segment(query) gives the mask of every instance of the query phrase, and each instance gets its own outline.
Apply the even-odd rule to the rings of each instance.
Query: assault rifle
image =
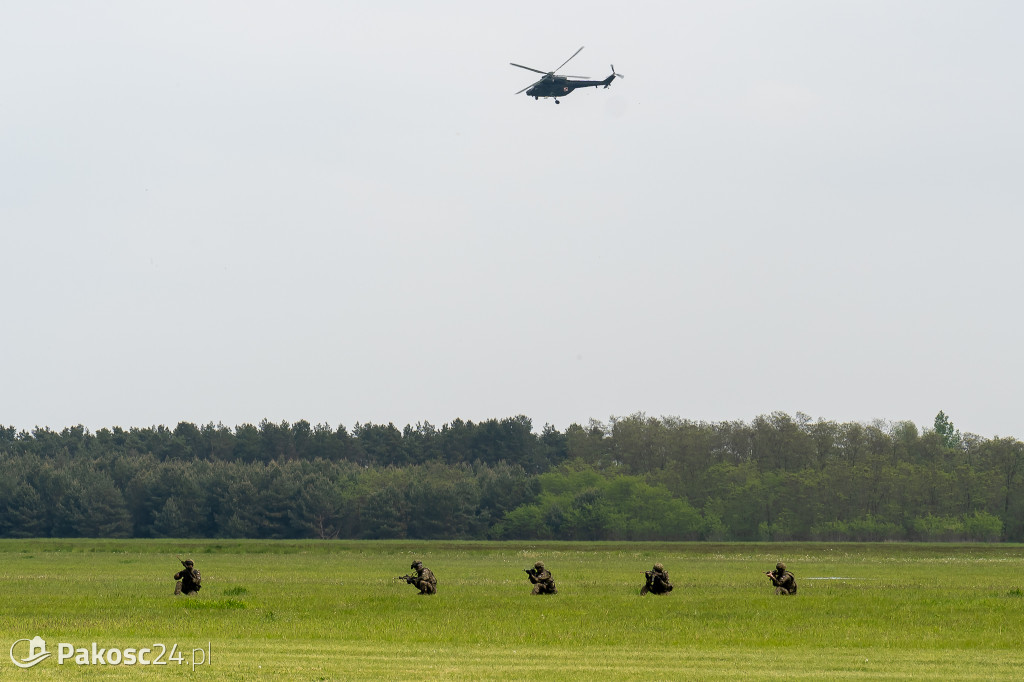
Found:
[[[176,555],[179,561],[189,574],[194,581],[196,576],[195,577],[194,569],[190,567],[186,564],[186,561],[181,559],[180,555]]]
[[[411,584],[413,580],[417,579],[419,576],[414,576],[407,574],[403,576],[398,576],[393,579],[400,580],[404,580],[408,583]]]

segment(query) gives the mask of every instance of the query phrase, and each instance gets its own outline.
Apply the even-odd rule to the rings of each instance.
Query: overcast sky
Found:
[[[1009,1],[533,2],[125,2],[7,2],[0,6],[0,358],[0,423],[23,429],[260,422],[435,424],[527,414],[537,429],[642,413],[706,421],[748,420],[777,410],[837,421],[910,420],[927,429],[940,409],[966,434],[1024,437],[1024,337],[1022,256],[1024,216],[1024,3]],[[552,70],[583,45],[564,73],[601,79],[614,68],[627,76],[606,89],[582,89],[556,103],[513,94],[539,77],[508,62]]]

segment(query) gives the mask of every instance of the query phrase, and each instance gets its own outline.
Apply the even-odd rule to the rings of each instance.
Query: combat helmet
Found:
[[[194,562],[192,559],[188,559],[183,562],[185,566],[190,567],[190,568],[194,566]]]
[[[421,566],[423,565],[421,560],[416,560],[414,561],[413,561],[410,567],[412,569],[416,569]]]
[[[653,570],[657,572],[663,572],[664,568],[662,564],[661,563],[657,563],[653,566]]]
[[[786,571],[786,567],[785,563],[781,562],[778,562],[776,566],[777,572],[782,573]]]
[[[537,561],[534,566],[536,569],[540,570],[544,570],[544,563],[541,561]]]

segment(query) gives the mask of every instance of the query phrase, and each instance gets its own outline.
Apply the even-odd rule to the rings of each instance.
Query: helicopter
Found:
[[[582,45],[572,56],[555,69],[547,72],[510,62],[514,66],[538,73],[543,74],[542,78],[516,93],[517,95],[524,92],[536,100],[542,97],[548,97],[555,98],[555,103],[559,104],[559,97],[566,96],[578,88],[603,86],[607,89],[616,77],[623,78],[624,76],[615,72],[614,65],[611,66],[611,75],[601,81],[586,80],[587,76],[574,76],[560,75],[556,73],[577,55],[583,49]]]

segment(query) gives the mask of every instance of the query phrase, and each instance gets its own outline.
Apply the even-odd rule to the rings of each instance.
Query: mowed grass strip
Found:
[[[297,645],[292,651],[278,655],[247,643],[229,651],[230,658],[247,662],[227,673],[217,670],[222,679],[341,679],[364,680],[396,679],[523,680],[591,680],[595,679],[638,680],[832,679],[948,679],[967,680],[1018,679],[1024,659],[1019,653],[1002,652],[998,655],[967,656],[958,651],[905,650],[896,652],[873,649],[791,648],[777,650],[650,648],[635,650],[623,647],[586,647],[578,650],[555,647],[437,647],[423,644],[389,648],[357,644]]]
[[[0,540],[0,578],[8,591],[0,610],[0,644],[35,635],[80,646],[141,647],[158,641],[187,649],[212,647],[212,659],[194,673],[223,679],[526,679],[541,675],[553,679],[674,679],[684,675],[701,679],[923,679],[1019,679],[1024,637],[1024,548],[1018,545],[903,545],[394,542]],[[203,574],[203,591],[194,598],[174,598],[172,574],[179,568],[174,553],[191,556]],[[420,558],[439,576],[439,594],[427,598],[394,577],[408,572],[411,559]],[[668,567],[677,590],[665,597],[638,597],[644,571],[658,560]],[[776,598],[763,572],[783,558],[797,575],[801,591],[796,598]],[[558,581],[560,595],[533,598],[523,568],[543,559]],[[95,676],[96,668],[42,663],[31,671],[38,678]],[[177,666],[143,671],[153,679],[193,675]],[[104,676],[141,675],[139,666],[106,667]],[[18,672],[5,657],[0,662],[0,679]]]

